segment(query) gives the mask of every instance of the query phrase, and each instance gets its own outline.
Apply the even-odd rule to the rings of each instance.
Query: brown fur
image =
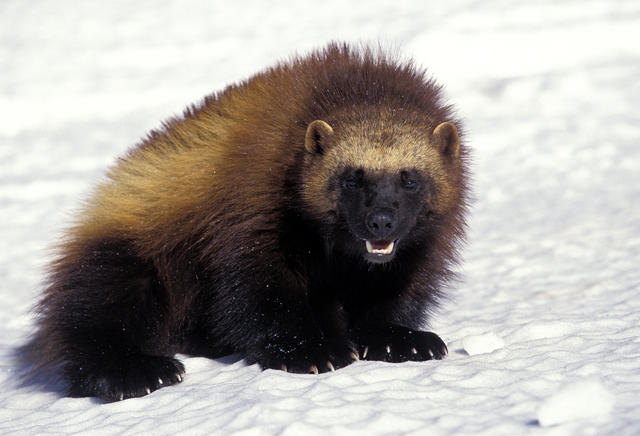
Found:
[[[371,172],[397,173],[410,166],[429,175],[435,188],[423,194],[438,218],[436,235],[430,238],[430,246],[415,253],[419,260],[398,307],[417,301],[435,302],[442,284],[451,278],[450,265],[456,261],[456,248],[464,233],[464,212],[467,199],[467,149],[457,136],[461,126],[450,107],[442,102],[440,87],[410,63],[401,63],[379,51],[332,43],[324,49],[279,64],[221,92],[186,110],[182,117],[171,119],[116,162],[84,207],[59,248],[60,255],[52,265],[49,284],[40,307],[40,328],[35,340],[37,361],[65,364],[65,351],[70,347],[59,326],[64,293],[72,293],[68,279],[95,244],[105,241],[127,241],[129,253],[154,271],[164,291],[157,309],[162,313],[158,334],[166,355],[182,349],[174,338],[193,328],[193,316],[209,287],[222,286],[228,294],[247,281],[255,282],[256,288],[267,287],[275,277],[288,286],[305,289],[311,280],[304,267],[280,267],[293,264],[282,244],[283,216],[298,207],[314,222],[330,224],[334,222],[338,191],[330,187],[334,174],[344,167],[358,167]],[[245,322],[242,311],[228,309],[228,320],[220,315],[231,302],[217,302],[215,335],[230,336],[226,344],[237,350],[241,342],[254,339],[227,326]],[[104,294],[104,299],[147,301],[146,293],[154,284],[142,280],[118,291],[118,295]],[[424,321],[423,314],[410,310],[395,319],[414,328]],[[314,139],[322,149],[322,159],[314,159]],[[213,283],[201,285],[205,278]]]
[[[444,174],[435,149],[415,146],[415,130],[424,133],[423,141],[428,144],[430,134],[439,123],[454,120],[450,108],[440,102],[440,88],[428,81],[425,88],[423,73],[409,65],[399,66],[369,50],[362,53],[345,46],[331,45],[324,51],[277,66],[219,94],[206,98],[200,107],[195,106],[185,112],[184,117],[170,120],[162,131],[155,132],[118,162],[108,173],[108,180],[99,187],[93,200],[88,203],[71,233],[76,240],[99,239],[116,231],[122,236],[135,240],[142,253],[152,257],[185,240],[191,232],[202,236],[200,227],[221,213],[218,205],[224,205],[237,216],[245,216],[243,209],[267,213],[283,201],[278,171],[295,165],[309,122],[322,118],[343,134],[344,146],[331,150],[336,160],[328,164],[335,166],[346,162],[373,168],[396,169],[420,162],[443,184],[443,195],[450,198],[447,207],[463,199],[465,183],[461,174]],[[379,81],[381,89],[371,88],[367,74],[381,75]],[[311,191],[324,189],[324,180],[307,181]],[[403,125],[409,125],[407,142],[402,142]],[[322,177],[331,172],[327,169],[316,171],[315,177]],[[397,89],[384,89],[390,82],[387,77],[392,78]],[[385,144],[384,135],[395,138],[393,144]],[[345,83],[334,83],[340,77],[348,78]],[[61,248],[67,253],[72,243]],[[394,106],[401,107],[404,111],[394,111]],[[360,101],[344,101],[344,97]]]

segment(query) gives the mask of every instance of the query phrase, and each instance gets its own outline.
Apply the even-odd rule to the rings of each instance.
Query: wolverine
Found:
[[[452,277],[464,231],[469,192],[468,151],[461,140],[463,130],[452,106],[443,102],[442,89],[424,70],[383,50],[336,42],[305,56],[294,57],[211,96],[164,123],[116,161],[66,231],[50,267],[43,296],[37,307],[36,331],[25,348],[34,368],[61,378],[72,397],[94,396],[109,401],[137,397],[182,381],[185,370],[176,353],[214,358],[240,352],[250,364],[297,373],[321,373],[341,368],[361,359],[394,362],[442,359],[448,350],[437,334],[422,330]]]

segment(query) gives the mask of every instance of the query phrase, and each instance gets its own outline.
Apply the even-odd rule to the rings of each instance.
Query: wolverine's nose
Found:
[[[367,215],[365,220],[368,230],[373,234],[375,239],[379,240],[383,240],[395,230],[397,225],[397,220],[394,212],[392,209],[384,208],[380,208],[374,210]]]

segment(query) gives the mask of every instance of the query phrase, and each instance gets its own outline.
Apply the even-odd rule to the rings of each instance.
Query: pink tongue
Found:
[[[387,248],[389,246],[390,242],[391,241],[370,241],[370,243],[373,249],[378,250],[383,250]]]

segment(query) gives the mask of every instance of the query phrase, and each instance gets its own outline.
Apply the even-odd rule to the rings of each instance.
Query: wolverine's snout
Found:
[[[368,214],[365,219],[365,223],[366,227],[373,237],[372,239],[380,240],[384,240],[396,230],[398,222],[397,215],[394,210],[387,208],[376,208]]]

